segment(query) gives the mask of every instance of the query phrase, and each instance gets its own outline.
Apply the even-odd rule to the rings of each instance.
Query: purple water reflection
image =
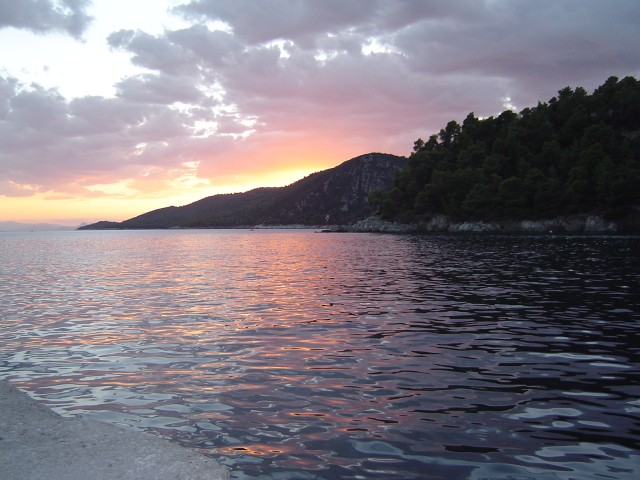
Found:
[[[0,235],[0,373],[64,414],[81,414],[133,428],[154,430],[184,445],[222,458],[239,479],[365,478],[370,479],[505,479],[636,478],[640,469],[640,348],[635,340],[640,324],[640,239],[633,237],[398,236],[357,234],[317,235],[310,231],[145,231],[141,232],[75,232]]]

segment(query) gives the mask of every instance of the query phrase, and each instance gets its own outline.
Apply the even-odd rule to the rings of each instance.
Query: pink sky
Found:
[[[358,155],[374,151],[407,155],[417,137],[426,138],[453,119],[460,121],[472,110],[478,116],[496,115],[506,108],[521,109],[549,99],[565,86],[595,88],[611,76],[639,75],[640,67],[637,47],[640,43],[640,3],[635,0],[608,2],[601,0],[466,0],[445,2],[424,0],[217,0],[137,2],[138,10],[125,11],[126,2],[112,0],[0,1],[0,220],[65,222],[71,224],[101,220],[123,220],[155,208],[188,203],[211,194],[288,184],[314,171],[329,168]]]

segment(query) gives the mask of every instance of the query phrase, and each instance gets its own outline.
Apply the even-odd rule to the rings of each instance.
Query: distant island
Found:
[[[507,109],[497,117],[479,118],[470,112],[461,124],[453,120],[426,141],[417,139],[408,158],[381,153],[372,153],[351,159],[336,167],[313,174],[286,187],[257,189],[243,193],[212,196],[185,206],[162,208],[122,222],[102,221],[79,229],[206,228],[299,225],[314,226],[329,224],[351,231],[503,231],[640,232],[640,83],[634,77],[611,77],[590,95],[582,87],[561,89],[556,97],[517,113]]]
[[[74,230],[74,227],[67,226],[59,224],[41,223],[26,223],[11,221],[0,221],[0,232],[14,232],[37,231],[57,231]]]

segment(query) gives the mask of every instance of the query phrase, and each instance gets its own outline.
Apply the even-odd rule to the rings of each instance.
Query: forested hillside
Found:
[[[377,189],[387,189],[391,187],[395,173],[406,165],[406,158],[382,153],[370,153],[349,160],[333,168],[314,173],[286,187],[256,189],[243,193],[215,195],[184,206],[171,206],[152,211],[121,222],[99,222],[80,229],[135,229],[180,227],[185,228],[214,228],[262,225],[316,225],[333,224],[348,225],[371,215],[373,211],[367,200],[370,193]]]
[[[470,113],[461,124],[451,121],[437,134],[425,141],[417,139],[406,168],[396,175],[393,188],[389,191],[371,193],[370,200],[383,218],[411,223],[440,213],[459,220],[537,219],[593,212],[614,219],[625,215],[640,202],[640,83],[632,77],[621,79],[611,77],[590,95],[582,88],[565,88],[549,101],[516,113],[507,110],[498,116],[481,119]]]

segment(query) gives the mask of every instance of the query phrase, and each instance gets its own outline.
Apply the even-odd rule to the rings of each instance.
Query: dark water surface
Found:
[[[0,374],[64,414],[81,414],[132,428],[153,430],[186,446],[220,457],[238,479],[501,479],[505,480],[640,479],[640,237],[399,236],[364,234],[316,234],[310,231],[150,231],[146,232],[80,232],[0,234]]]

